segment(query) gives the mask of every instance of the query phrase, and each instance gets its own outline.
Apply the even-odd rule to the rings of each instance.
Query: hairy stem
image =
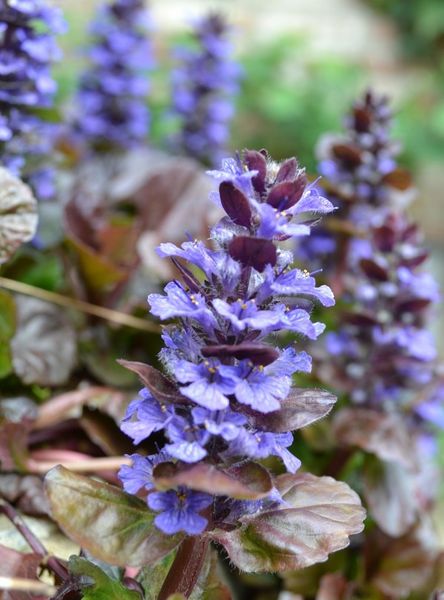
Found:
[[[180,546],[173,563],[165,579],[158,596],[158,600],[167,600],[170,595],[177,593],[183,594],[187,599],[191,595],[203,567],[210,543],[207,538],[197,537],[188,537]]]
[[[30,529],[15,508],[5,501],[4,499],[0,498],[0,512],[4,514],[16,528],[27,542],[33,551],[34,552],[42,557],[44,564],[63,581],[68,576],[68,572],[64,566],[59,561],[56,557],[50,555],[43,545]]]

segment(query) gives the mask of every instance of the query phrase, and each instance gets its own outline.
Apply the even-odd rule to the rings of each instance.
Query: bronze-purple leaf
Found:
[[[362,312],[343,312],[343,322],[359,326],[372,326],[378,324],[377,318],[370,313],[366,313],[361,311]]]
[[[417,527],[404,536],[397,539],[392,539],[385,536],[380,545],[382,552],[378,557],[378,564],[371,582],[385,595],[392,598],[405,597],[413,591],[422,589],[431,576],[438,552],[434,540],[434,531],[428,531],[426,527]]]
[[[417,254],[411,257],[405,257],[400,261],[400,265],[409,267],[410,268],[414,268],[422,264],[429,256],[429,252],[419,250]]]
[[[247,165],[249,170],[254,170],[258,172],[256,176],[252,178],[252,183],[255,190],[261,193],[265,190],[265,186],[267,169],[267,164],[264,155],[260,152],[253,150],[246,150],[244,154],[244,159]]]
[[[247,572],[277,572],[302,568],[326,560],[329,554],[345,547],[349,544],[349,536],[362,531],[365,512],[361,505],[358,495],[345,484],[328,477],[319,477],[309,474],[288,475],[277,477],[276,486],[286,503],[285,508],[271,510],[263,512],[259,515],[247,515],[240,518],[240,527],[231,531],[215,530],[209,534],[212,539],[225,547],[231,561],[241,570]]]
[[[275,183],[279,183],[287,180],[291,180],[295,178],[297,172],[298,166],[297,160],[293,157],[286,160],[282,163],[276,176]]]
[[[273,486],[269,473],[265,468],[255,462],[248,462],[239,466],[223,471],[207,463],[200,463],[190,467],[180,468],[175,463],[163,463],[155,467],[153,473],[155,485],[158,489],[165,490],[184,485],[194,490],[222,496],[227,496],[238,499],[250,500],[259,499],[267,496],[271,493]]]
[[[396,308],[396,313],[401,314],[407,312],[413,313],[422,311],[431,303],[431,299],[423,298],[417,298],[415,299],[407,300],[397,303]]]
[[[257,271],[262,272],[268,264],[274,266],[277,260],[277,253],[275,245],[269,240],[244,236],[236,236],[231,242],[228,249],[231,257],[240,262],[244,267],[254,267]]]
[[[356,107],[353,112],[354,122],[354,128],[359,132],[367,132],[371,123],[371,114],[369,110],[364,108]]]
[[[388,273],[387,269],[380,265],[376,261],[369,259],[362,259],[359,264],[361,268],[368,277],[375,280],[380,281],[387,281],[388,277]]]
[[[4,576],[8,578],[21,578],[33,581],[38,581],[38,573],[40,564],[42,561],[42,557],[35,553],[23,553],[2,545],[0,545],[0,576]],[[1,600],[38,600],[34,594],[16,591],[0,593]]]
[[[44,480],[51,508],[52,516],[66,534],[94,557],[113,565],[138,567],[147,564],[153,564],[171,552],[185,537],[181,534],[167,536],[154,526],[153,521],[156,514],[149,510],[145,502],[133,495],[128,494],[116,487],[73,473],[59,465],[49,471]]]
[[[316,600],[351,600],[351,595],[353,588],[356,584],[350,583],[341,573],[338,572],[334,573],[327,573],[321,578],[318,590],[316,596]]]
[[[28,455],[28,436],[37,415],[37,408],[33,401],[25,397],[14,397],[6,399],[0,401],[0,470],[7,471],[22,470],[26,470],[26,463]]]
[[[364,496],[370,513],[382,531],[391,537],[398,537],[405,534],[412,526],[416,520],[419,507],[414,488],[414,475],[398,462],[382,461],[373,456],[367,456],[364,468]]]
[[[411,437],[404,423],[399,416],[365,408],[345,408],[337,413],[333,421],[333,432],[339,444],[358,447],[377,456],[382,460],[398,462],[408,468],[414,468],[416,464],[415,448],[411,441]]]
[[[244,342],[245,343],[234,345],[223,344],[206,346],[202,348],[202,353],[204,357],[215,357],[222,358],[233,357],[240,360],[249,359],[253,364],[265,366],[275,361],[279,356],[279,352],[275,348],[261,344]]]
[[[255,413],[253,418],[256,427],[277,433],[281,433],[296,430],[306,426],[326,416],[331,410],[337,399],[333,394],[322,390],[293,388],[290,392],[286,399],[282,401],[280,410],[263,415]]]
[[[12,361],[15,372],[25,384],[37,384],[45,386],[55,386],[65,384],[77,363],[77,335],[75,329],[68,316],[67,312],[52,304],[39,299],[18,295],[16,299],[17,317],[17,330],[11,342]]]
[[[343,162],[347,166],[352,168],[356,167],[361,164],[361,153],[359,148],[354,146],[350,144],[342,144],[338,143],[333,145],[332,149],[334,156]]]
[[[383,178],[383,183],[400,191],[405,191],[412,186],[412,178],[410,173],[405,169],[399,167],[391,172],[386,174]]]
[[[392,226],[385,224],[373,230],[373,238],[376,245],[382,252],[390,252],[393,248],[396,242],[396,233]]]
[[[169,403],[179,403],[183,404],[188,402],[187,398],[181,395],[179,391],[169,379],[159,371],[152,366],[139,362],[120,359],[117,362],[124,367],[137,374],[142,382],[149,390],[158,401]]]
[[[223,181],[219,187],[219,192],[222,205],[225,211],[232,220],[238,225],[249,227],[251,223],[252,212],[247,197],[230,181]]]
[[[184,282],[190,289],[192,292],[196,293],[201,291],[200,283],[195,277],[190,270],[183,265],[175,258],[171,256],[171,261],[181,274]]]
[[[306,179],[304,175],[302,175],[294,181],[284,181],[273,186],[269,193],[266,202],[275,208],[282,210],[288,209],[298,202],[302,196],[306,186]]]

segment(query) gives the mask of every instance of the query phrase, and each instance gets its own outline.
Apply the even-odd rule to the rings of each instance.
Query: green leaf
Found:
[[[78,556],[71,556],[69,562],[69,569],[72,574],[79,576],[87,578],[83,584],[83,600],[140,600],[140,594],[127,588],[119,581],[111,578],[98,566],[87,560]]]
[[[174,560],[175,555],[174,551],[153,566],[147,566],[142,569],[137,579],[141,584],[145,593],[145,600],[156,600],[166,577]]]
[[[362,531],[365,514],[357,494],[344,483],[336,481],[329,477],[318,477],[304,473],[295,475],[284,475],[276,479],[276,485],[288,507],[266,511],[257,516],[245,516],[240,518],[240,527],[231,531],[215,530],[209,534],[212,539],[222,544],[227,551],[232,562],[241,570],[247,572],[277,572],[306,567],[315,563],[325,561],[330,553],[346,547],[349,543],[349,535]]]
[[[68,536],[97,558],[113,565],[126,566],[141,566],[147,564],[153,564],[173,550],[183,539],[183,535],[167,536],[161,533],[153,524],[155,514],[149,510],[144,502],[135,496],[126,493],[116,487],[73,473],[63,467],[59,466],[50,470],[46,476],[45,483],[53,517]]]
[[[15,333],[16,323],[16,311],[14,299],[12,295],[0,289],[0,378],[7,376],[12,370],[12,360],[9,342]]]
[[[99,254],[80,240],[73,237],[67,239],[67,243],[76,254],[80,271],[88,288],[94,292],[107,293],[116,285],[125,279],[126,275],[126,271],[114,264],[105,256]]]

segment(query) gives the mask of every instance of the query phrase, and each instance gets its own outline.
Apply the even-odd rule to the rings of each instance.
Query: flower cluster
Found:
[[[431,275],[418,269],[428,256],[420,243],[417,227],[401,214],[390,214],[381,226],[373,228],[366,256],[360,259],[355,271],[346,275],[344,300],[348,302],[349,308],[338,331],[325,336],[328,361],[333,367],[339,388],[349,392],[352,401],[375,407],[388,407],[392,403],[408,405],[417,390],[431,381],[436,357],[436,351],[432,335],[425,327],[425,315],[430,304],[438,300],[439,295],[437,285]]]
[[[0,0],[0,143],[1,163],[14,174],[26,179],[33,187],[38,198],[47,198],[53,195],[52,171],[48,165],[43,164],[42,157],[50,154],[54,137],[54,127],[40,118],[37,112],[51,106],[56,89],[56,84],[50,73],[51,63],[61,57],[56,43],[54,34],[63,32],[65,25],[59,9],[45,5],[44,0]]]
[[[241,513],[256,512],[262,507],[281,503],[280,495],[272,486],[256,500],[244,492],[239,494],[244,468],[252,468],[269,473],[255,461],[271,457],[279,458],[287,471],[294,473],[301,462],[287,449],[292,443],[291,413],[297,410],[292,388],[292,374],[311,371],[311,357],[291,345],[282,349],[268,342],[270,336],[286,330],[314,341],[324,329],[324,324],[311,321],[310,310],[315,301],[326,307],[334,305],[333,293],[326,285],[319,286],[308,272],[292,267],[293,254],[277,242],[308,235],[313,217],[331,212],[333,206],[311,186],[294,158],[278,164],[271,162],[264,152],[246,151],[241,158],[223,160],[222,170],[210,172],[219,184],[216,196],[226,214],[211,230],[212,249],[200,241],[188,241],[178,247],[171,243],[160,244],[159,255],[172,258],[183,279],[168,283],[163,294],[150,294],[151,313],[163,320],[178,318],[180,323],[166,326],[163,333],[164,347],[159,354],[169,378],[150,367],[134,363],[126,363],[143,377],[146,386],[130,405],[120,428],[138,444],[155,432],[163,432],[165,443],[158,455],[145,457],[132,455],[133,465],[121,468],[120,476],[127,492],[135,493],[142,489],[148,490],[147,504],[158,513],[154,524],[168,535],[183,530],[189,534],[199,534],[210,523],[229,522]],[[196,479],[196,473],[209,475]]]
[[[173,96],[173,110],[180,117],[181,129],[175,140],[175,145],[178,150],[201,161],[205,164],[218,164],[227,141],[229,132],[228,126],[234,112],[233,97],[237,90],[240,71],[239,66],[231,59],[232,49],[228,37],[227,25],[219,15],[210,15],[196,22],[194,34],[199,47],[177,49],[177,56],[181,63],[172,73]]]
[[[355,103],[345,121],[345,133],[341,135],[328,134],[322,137],[318,145],[319,173],[324,177],[322,181],[328,197],[336,207],[335,220],[336,227],[329,227],[329,222],[325,222],[322,227],[315,228],[308,243],[299,247],[298,254],[303,260],[315,261],[320,259],[325,269],[325,259],[334,268],[334,262],[340,262],[344,244],[356,229],[366,229],[373,225],[380,225],[389,212],[406,204],[411,200],[414,192],[408,172],[397,165],[396,157],[400,149],[399,144],[393,141],[390,136],[392,113],[387,97],[376,95],[369,91],[364,94],[363,98]]]
[[[152,47],[145,34],[149,26],[149,16],[144,6],[143,0],[115,0],[100,7],[96,18],[91,27],[91,34],[95,41],[89,50],[88,55],[91,65],[81,78],[77,101],[79,113],[73,126],[78,137],[94,149],[125,149],[141,143],[147,135],[149,120],[149,113],[146,104],[146,99],[149,89],[146,70],[152,67]]]

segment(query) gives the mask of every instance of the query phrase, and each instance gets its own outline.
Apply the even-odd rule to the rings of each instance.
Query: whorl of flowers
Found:
[[[352,402],[374,407],[393,408],[393,403],[397,403],[399,409],[412,408],[411,402],[418,390],[431,382],[435,363],[436,351],[432,335],[426,328],[426,318],[429,306],[439,298],[437,285],[431,275],[419,268],[428,256],[421,244],[417,227],[401,214],[390,214],[381,226],[373,228],[365,257],[360,259],[354,271],[345,276],[344,298],[349,307],[343,317],[339,330],[326,336],[327,356],[323,362],[333,365],[326,368],[330,379],[332,367],[337,388],[349,392]]]
[[[81,78],[77,100],[78,112],[74,126],[77,136],[92,148],[105,150],[124,149],[140,144],[147,135],[149,123],[149,112],[145,102],[150,87],[145,72],[153,66],[152,49],[146,34],[149,24],[148,14],[143,0],[114,0],[101,6],[90,30],[94,40],[87,54],[90,65]]]
[[[294,473],[301,463],[287,448],[292,444],[295,414],[299,411],[291,377],[294,373],[311,371],[311,357],[291,346],[280,348],[269,337],[285,330],[313,340],[324,330],[324,324],[311,321],[310,310],[316,300],[326,307],[334,305],[333,293],[326,285],[319,286],[308,272],[292,267],[293,254],[278,242],[309,234],[313,216],[329,213],[333,206],[311,186],[294,158],[277,165],[269,160],[263,152],[245,151],[242,157],[224,160],[222,170],[210,172],[219,184],[217,198],[226,214],[211,230],[212,248],[197,240],[184,242],[180,248],[168,242],[160,245],[159,255],[173,260],[183,279],[167,283],[164,294],[150,294],[151,314],[163,320],[178,319],[178,323],[165,326],[160,358],[168,377],[145,365],[127,363],[128,367],[139,373],[146,384],[139,397],[131,403],[121,427],[137,444],[156,432],[163,432],[164,444],[157,455],[145,457],[135,454],[131,457],[134,464],[121,468],[120,476],[127,492],[134,493],[144,489],[149,491],[147,503],[157,513],[155,525],[168,535],[182,531],[197,535],[207,527],[234,522],[239,515],[282,503],[279,494],[273,487],[259,500],[240,500],[234,493],[233,483],[239,487],[243,471],[251,462],[273,456],[279,458],[287,471]],[[196,484],[194,466],[204,475]],[[266,468],[254,462],[254,467],[262,472]]]
[[[63,32],[65,25],[58,8],[49,6],[42,0],[0,0],[0,159],[3,165],[16,175],[20,176],[33,186],[38,198],[47,198],[53,194],[52,172],[43,159],[51,153],[54,136],[53,126],[40,120],[39,111],[51,106],[57,86],[50,73],[51,63],[60,58],[60,52],[55,40],[54,34]]]
[[[172,78],[173,92],[173,110],[180,118],[180,130],[175,139],[175,145],[178,150],[201,161],[205,164],[218,164],[222,156],[229,137],[229,123],[234,113],[233,98],[237,90],[240,71],[238,64],[231,59],[232,49],[228,36],[229,31],[221,15],[211,14],[198,21],[195,26],[194,35],[197,46],[177,49],[177,56],[181,63],[173,72]]]

